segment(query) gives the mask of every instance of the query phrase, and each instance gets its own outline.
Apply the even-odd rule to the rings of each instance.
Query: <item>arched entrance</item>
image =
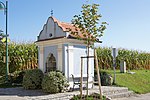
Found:
[[[48,72],[56,70],[56,60],[53,54],[51,52],[47,58],[46,65],[46,72]]]

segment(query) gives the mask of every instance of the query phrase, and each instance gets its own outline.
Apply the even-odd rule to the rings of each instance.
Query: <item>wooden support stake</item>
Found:
[[[82,89],[83,77],[83,58],[81,58],[81,71],[80,84],[80,94],[81,100],[82,100],[82,93],[83,87]]]
[[[99,90],[100,96],[100,100],[102,100],[102,96],[101,85],[101,81],[99,71],[98,62],[96,49],[94,49],[95,61],[96,65],[96,69],[98,78]]]

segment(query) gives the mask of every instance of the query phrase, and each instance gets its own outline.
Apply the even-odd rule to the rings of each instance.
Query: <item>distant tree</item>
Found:
[[[0,44],[6,43],[6,35],[2,32],[4,31],[0,30]],[[7,38],[7,42],[10,42],[10,40],[11,39]]]
[[[6,35],[4,35],[2,30],[0,30],[0,43],[2,43],[2,41],[1,41],[4,37]]]
[[[87,45],[87,57],[88,55],[87,60],[87,81],[88,81],[89,73],[88,75],[89,63],[89,48],[94,46],[94,43],[97,42],[102,42],[97,38],[101,38],[99,37],[103,36],[104,31],[106,28],[107,23],[105,22],[101,22],[103,23],[99,24],[99,21],[102,16],[99,14],[98,13],[98,9],[99,5],[97,4],[83,4],[82,7],[81,15],[75,15],[73,19],[72,20],[72,24],[74,25],[75,29],[75,31],[72,31],[71,29],[71,34],[75,35],[79,40],[84,40]],[[88,92],[88,82],[87,83],[87,94]]]

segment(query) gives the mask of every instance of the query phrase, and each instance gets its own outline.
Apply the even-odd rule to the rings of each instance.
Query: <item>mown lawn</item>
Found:
[[[137,93],[141,94],[150,92],[150,70],[131,70],[131,72],[135,72],[135,74],[121,73],[119,71],[118,69],[116,72],[116,85],[118,86],[122,86],[130,88],[128,89],[134,91],[136,93]],[[102,70],[105,71],[113,76],[114,76],[113,71],[114,70]]]

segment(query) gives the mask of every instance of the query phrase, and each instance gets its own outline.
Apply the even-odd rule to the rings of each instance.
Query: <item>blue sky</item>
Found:
[[[150,0],[91,0],[91,3],[96,3],[100,4],[99,11],[99,12],[102,16],[102,17],[101,21],[105,21],[110,24],[108,25],[104,35],[101,39],[104,42],[99,46],[103,46],[112,47],[110,46],[125,48],[129,49],[140,50],[150,52],[150,45],[149,47],[150,39]],[[70,22],[74,15],[76,14],[80,14],[82,4],[86,3],[87,0],[8,0],[8,14],[9,12],[8,23],[8,31],[10,35],[10,39],[13,41],[21,42],[26,41],[36,41],[37,37],[43,26],[46,22],[48,18],[51,14],[51,9],[55,10],[54,11],[54,15],[58,20],[66,22]],[[2,11],[0,11],[0,29],[5,30],[5,17]],[[1,1],[5,3],[5,0],[0,0]]]

